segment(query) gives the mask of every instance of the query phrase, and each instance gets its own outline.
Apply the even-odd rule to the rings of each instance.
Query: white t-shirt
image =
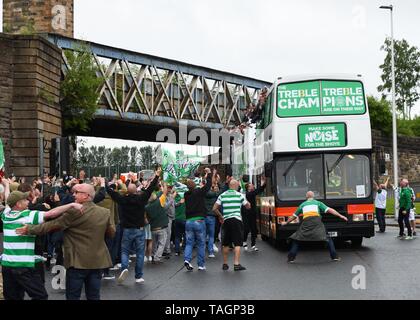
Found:
[[[377,192],[375,200],[375,207],[381,209],[385,209],[386,207],[387,192],[386,190],[382,190],[379,194],[379,192]]]

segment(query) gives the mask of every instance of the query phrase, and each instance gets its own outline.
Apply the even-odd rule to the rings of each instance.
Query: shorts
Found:
[[[152,236],[150,224],[148,224],[144,226],[145,234],[145,240],[152,240]]]
[[[222,226],[222,246],[230,246],[233,242],[234,246],[242,246],[243,244],[243,222],[235,218],[231,218],[226,220],[225,220]]]
[[[414,209],[410,209],[409,217],[409,221],[414,221],[415,219],[415,211]]]

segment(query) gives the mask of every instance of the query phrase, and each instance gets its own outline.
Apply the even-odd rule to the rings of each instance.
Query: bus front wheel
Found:
[[[363,237],[356,237],[351,239],[351,244],[352,248],[360,248],[362,244],[363,240]]]

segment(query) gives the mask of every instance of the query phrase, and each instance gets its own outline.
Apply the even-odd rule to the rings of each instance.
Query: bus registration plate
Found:
[[[331,237],[338,237],[338,232],[328,232],[328,235]]]

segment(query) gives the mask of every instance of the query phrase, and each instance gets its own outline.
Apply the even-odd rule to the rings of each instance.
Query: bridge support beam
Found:
[[[45,172],[49,172],[49,148],[51,144],[51,139],[62,134],[61,110],[59,106],[59,93],[62,61],[61,50],[43,38],[38,36],[8,35],[0,33],[0,136],[4,145],[6,161],[6,173],[22,177],[32,178],[40,175],[40,157],[43,156]],[[39,144],[43,135],[44,145]]]

